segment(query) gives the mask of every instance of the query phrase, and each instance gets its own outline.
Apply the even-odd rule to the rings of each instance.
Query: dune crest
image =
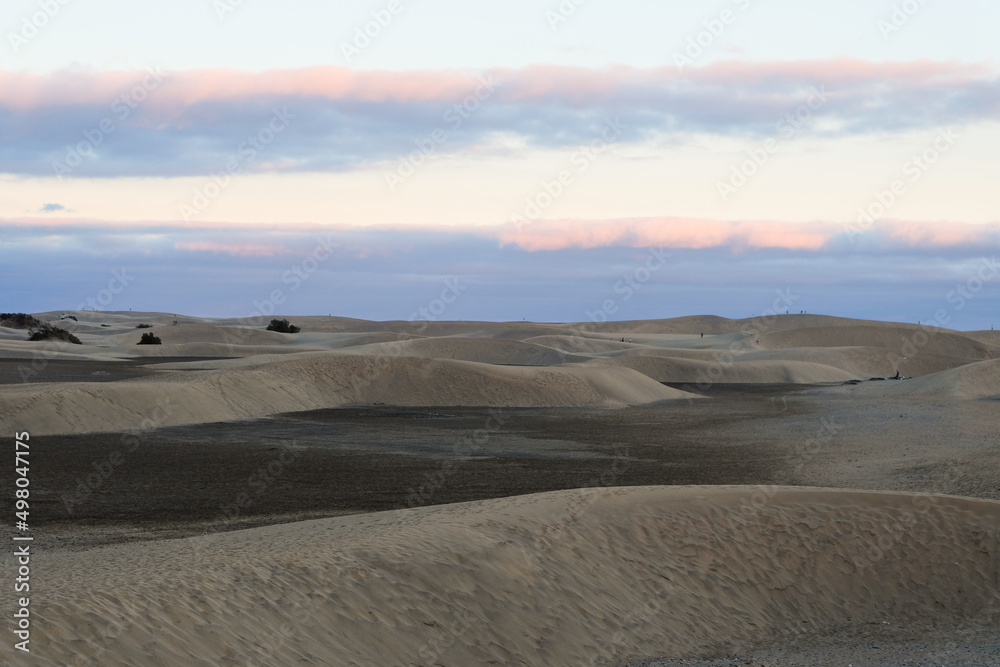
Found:
[[[237,369],[175,372],[135,381],[107,383],[61,383],[0,386],[0,405],[4,406],[0,427],[12,429],[16,423],[31,423],[35,435],[138,429],[152,422],[159,426],[250,419],[278,413],[356,405],[533,407],[573,407],[614,408],[692,397],[688,393],[665,386],[629,368],[606,369],[583,367],[518,367],[404,356],[332,354],[293,357]]]

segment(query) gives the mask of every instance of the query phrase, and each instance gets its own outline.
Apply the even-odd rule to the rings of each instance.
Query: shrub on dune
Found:
[[[137,345],[158,345],[162,344],[161,339],[150,332],[142,334],[141,339]]]
[[[42,324],[36,329],[30,330],[28,340],[34,342],[48,340],[57,340],[77,344],[82,344],[78,338],[66,330],[52,326],[48,324]]]
[[[287,319],[278,320],[273,318],[267,328],[268,331],[273,331],[292,334],[298,333],[302,330],[297,326],[291,325]]]
[[[43,326],[41,322],[33,316],[22,313],[0,313],[0,326],[17,329],[36,329]]]

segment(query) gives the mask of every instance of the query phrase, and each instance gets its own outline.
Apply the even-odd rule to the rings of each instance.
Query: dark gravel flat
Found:
[[[764,437],[747,436],[739,441],[720,435],[720,429],[758,420],[776,412],[771,401],[686,401],[625,411],[441,409],[360,408],[306,412],[244,422],[161,428],[136,435],[105,433],[31,438],[33,518],[41,537],[81,546],[125,539],[165,537],[347,513],[369,512],[590,486],[770,483],[783,463],[784,450]],[[3,484],[10,472],[0,471]]]

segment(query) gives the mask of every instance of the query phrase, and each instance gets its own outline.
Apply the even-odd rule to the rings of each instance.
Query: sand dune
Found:
[[[789,329],[810,329],[840,327],[854,327],[863,322],[853,319],[822,315],[798,314],[770,314],[740,319],[732,319],[711,315],[686,316],[668,319],[652,320],[619,321],[604,323],[577,323],[571,326],[601,333],[623,331],[641,334],[654,334],[723,335],[733,333],[751,331],[755,333],[783,331]],[[873,321],[864,321],[865,326],[896,328],[903,327],[916,329],[918,325]]]
[[[977,341],[988,344],[993,346],[1000,347],[1000,331],[992,330],[963,332],[963,335]]]
[[[525,342],[503,338],[437,337],[402,341],[395,345],[373,345],[357,352],[380,354],[390,353],[418,357],[464,360],[499,365],[534,366],[550,366],[583,359],[570,357],[562,351],[530,341]]]
[[[587,334],[581,335],[537,336],[526,340],[530,342],[555,348],[566,352],[592,356],[613,356],[625,354],[654,354],[698,356],[699,351],[705,359],[713,352],[720,350],[726,350],[738,343],[747,339],[747,335],[736,333],[702,338],[696,335],[682,334],[631,334],[612,336]]]
[[[850,347],[854,346],[877,347],[898,352],[902,356],[908,356],[906,350],[912,347],[923,353],[954,357],[970,360],[982,360],[1000,357],[1000,348],[974,340],[959,333],[942,329],[909,327],[873,326],[869,323],[829,328],[805,328],[760,334],[761,345],[770,348],[805,347]]]
[[[949,368],[968,362],[954,357],[943,357],[922,352],[906,359],[900,359],[897,350],[866,346],[864,347],[811,347],[753,350],[743,355],[740,360],[778,360],[814,363],[837,368],[850,374],[856,379],[865,379],[893,375],[897,369],[907,376],[919,376],[945,368]]]
[[[980,399],[989,398],[1000,399],[1000,358],[967,365],[890,386],[888,391],[900,395],[911,395],[944,396],[961,399]]]
[[[590,362],[594,366],[624,367],[633,369],[659,382],[702,384],[719,383],[789,383],[794,384],[841,383],[856,377],[853,373],[836,367],[811,362],[778,360],[747,360],[739,359],[716,362],[658,356],[630,355]]]
[[[31,423],[35,434],[129,430],[142,427],[155,411],[154,423],[161,426],[254,418],[282,412],[381,403],[404,406],[591,407],[617,408],[691,396],[686,393],[666,387],[633,370],[565,367],[539,368],[498,366],[471,362],[396,356],[325,354],[293,358],[235,370],[191,371],[115,383],[66,383],[0,386],[0,428],[14,429],[16,423]]]
[[[266,346],[282,346],[295,344],[294,336],[266,330],[262,327],[254,328],[239,328],[221,327],[204,324],[194,325],[188,324],[175,326],[156,326],[146,329],[133,329],[128,332],[107,336],[103,342],[110,345],[119,344],[126,347],[130,345],[138,347],[138,352],[144,352],[159,346],[136,346],[143,333],[149,332],[161,338],[166,346],[177,346],[194,344]]]
[[[177,540],[37,555],[33,562],[45,575],[46,602],[38,608],[33,640],[41,648],[29,662],[14,656],[13,664],[66,665],[78,656],[106,665],[191,664],[480,665],[484,664],[617,665],[636,657],[720,655],[775,641],[800,641],[849,627],[891,622],[946,631],[950,624],[995,612],[999,604],[1000,549],[996,540],[1000,503],[941,496],[767,487],[637,487],[567,491],[438,507],[318,520]]]
[[[571,325],[573,328],[602,333],[629,332],[640,334],[659,334],[720,335],[741,331],[744,320],[736,320],[710,315],[701,315],[658,320],[619,321],[603,323],[582,322]]]
[[[626,350],[634,349],[634,345],[613,340],[603,337],[562,334],[558,335],[550,335],[536,336],[526,340],[531,343],[549,347],[568,353],[587,355],[598,355],[612,353],[619,353]]]
[[[44,602],[34,608],[32,664],[65,665],[77,657],[94,664],[616,665],[635,658],[720,656],[758,646],[806,642],[848,629],[889,622],[944,637],[953,623],[976,623],[1000,609],[1000,503],[951,497],[775,487],[645,487],[580,490],[280,525],[190,539],[128,544],[80,552],[43,550],[31,561],[44,575]],[[299,335],[276,334],[237,320],[189,318],[170,314],[85,312],[73,324],[50,312],[44,317],[78,333],[84,345],[27,343],[22,331],[0,330],[0,356],[9,359],[0,378],[16,378],[21,359],[40,368],[35,384],[0,384],[0,429],[38,436],[250,419],[286,412],[350,406],[470,406],[620,409],[641,405],[659,415],[694,396],[661,383],[824,384],[902,372],[915,380],[817,388],[844,434],[815,457],[842,457],[845,484],[857,485],[861,456],[899,469],[905,483],[939,472],[925,445],[879,453],[881,431],[851,432],[851,415],[899,406],[900,424],[919,423],[922,404],[962,405],[966,416],[988,406],[972,400],[1000,398],[1000,346],[994,332],[958,332],[809,315],[783,316],[766,323],[710,317],[599,325],[460,322],[368,322],[346,318],[289,318],[304,329]],[[162,346],[136,347],[143,321],[165,341]],[[90,375],[91,365],[106,377],[128,365],[112,382],[65,382]],[[709,416],[716,396],[689,407]],[[988,420],[972,436],[992,444]],[[53,359],[63,364],[45,378],[45,364]],[[625,426],[636,413],[610,413]],[[876,393],[887,402],[873,406],[863,398]]]
[[[355,321],[344,325],[344,330],[371,332],[393,332],[408,336],[437,337],[445,337],[466,336],[484,338],[503,338],[521,340],[533,336],[565,333],[565,325],[544,323],[521,322],[433,321],[395,321],[379,322]]]
[[[153,313],[99,313],[75,312],[79,321],[59,320],[61,312],[41,315],[77,332],[84,345],[27,343],[22,332],[0,331],[0,356],[29,360],[42,367],[51,359],[89,359],[96,362],[153,357],[190,357],[222,359],[168,363],[126,383],[63,383],[0,387],[0,425],[12,425],[14,419],[30,419],[39,433],[132,429],[144,424],[157,400],[175,407],[156,423],[173,424],[254,418],[280,412],[365,404],[554,407],[624,407],[686,396],[658,383],[778,383],[801,384],[834,383],[900,373],[912,377],[938,375],[931,382],[897,387],[900,392],[948,394],[959,398],[996,396],[987,361],[1000,358],[1000,348],[990,342],[993,332],[981,332],[976,336],[899,324],[863,322],[803,315],[773,318],[770,332],[752,335],[740,331],[750,322],[709,317],[630,323],[613,323],[582,329],[573,324],[450,322],[367,322],[342,318],[291,318],[307,328],[296,336],[246,326],[241,320],[214,320]],[[163,346],[136,346],[143,330],[162,337]],[[136,330],[138,323],[154,324],[151,329]]]

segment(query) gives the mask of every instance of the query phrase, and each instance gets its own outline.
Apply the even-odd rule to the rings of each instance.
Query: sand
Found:
[[[808,315],[737,321],[708,316],[626,323],[368,322],[343,318],[289,318],[304,329],[295,336],[264,331],[262,324],[164,314],[72,312],[37,315],[74,332],[84,345],[27,343],[20,331],[0,328],[0,426],[6,433],[28,430],[55,453],[61,435],[150,433],[169,443],[173,427],[246,423],[304,410],[385,409],[548,411],[562,421],[593,413],[671,424],[748,405],[736,428],[716,430],[750,457],[778,446],[782,463],[746,486],[618,486],[572,489],[467,502],[325,518],[217,532],[193,522],[175,532],[204,536],[153,540],[126,527],[118,544],[96,547],[78,535],[102,526],[68,522],[46,539],[33,559],[31,660],[3,646],[4,661],[13,664],[625,665],[736,658],[748,664],[931,664],[1000,664],[1000,502],[996,399],[1000,397],[1000,335]],[[529,439],[509,442],[497,434],[488,457],[499,465],[533,455]],[[633,460],[647,448],[671,447],[671,432],[630,444]],[[32,496],[52,513],[66,489],[42,486]],[[135,346],[143,330],[162,337],[163,346]],[[114,479],[96,493],[116,493]],[[640,468],[654,480],[657,464]],[[281,483],[295,484],[294,470]]]
[[[24,359],[23,376],[45,368],[48,361],[76,359],[110,362],[121,358],[182,357],[227,357],[227,361],[165,366],[156,375],[113,384],[49,383],[0,385],[0,426],[11,431],[15,421],[30,423],[39,434],[141,429],[154,405],[173,406],[155,420],[160,426],[246,419],[287,411],[375,404],[414,406],[469,405],[503,407],[625,407],[692,397],[691,387],[719,383],[834,383],[894,375],[896,371],[938,387],[935,391],[957,391],[976,399],[1000,394],[1000,381],[990,364],[938,380],[926,376],[1000,358],[1000,338],[981,332],[975,337],[926,327],[850,321],[816,316],[777,316],[772,323],[694,317],[660,322],[556,325],[464,323],[359,322],[334,318],[303,318],[298,321],[313,327],[298,335],[281,334],[236,321],[210,321],[166,314],[73,312],[78,321],[60,320],[61,312],[38,316],[73,330],[85,344],[33,344],[17,339],[15,330],[0,330],[0,357]],[[138,346],[138,323],[155,325],[148,330],[164,339],[161,346]],[[683,389],[665,387],[664,383],[689,386]],[[635,330],[619,335],[630,324]]]
[[[337,664],[350,665],[473,664],[612,665],[647,655],[724,655],[745,647],[881,623],[941,627],[994,622],[1000,610],[997,577],[1000,567],[996,530],[1000,517],[1000,503],[940,496],[766,487],[625,487],[561,492],[463,504],[303,522],[209,536],[39,557],[35,567],[45,575],[35,638],[42,649],[31,664],[67,665],[80,653],[106,664]]]

